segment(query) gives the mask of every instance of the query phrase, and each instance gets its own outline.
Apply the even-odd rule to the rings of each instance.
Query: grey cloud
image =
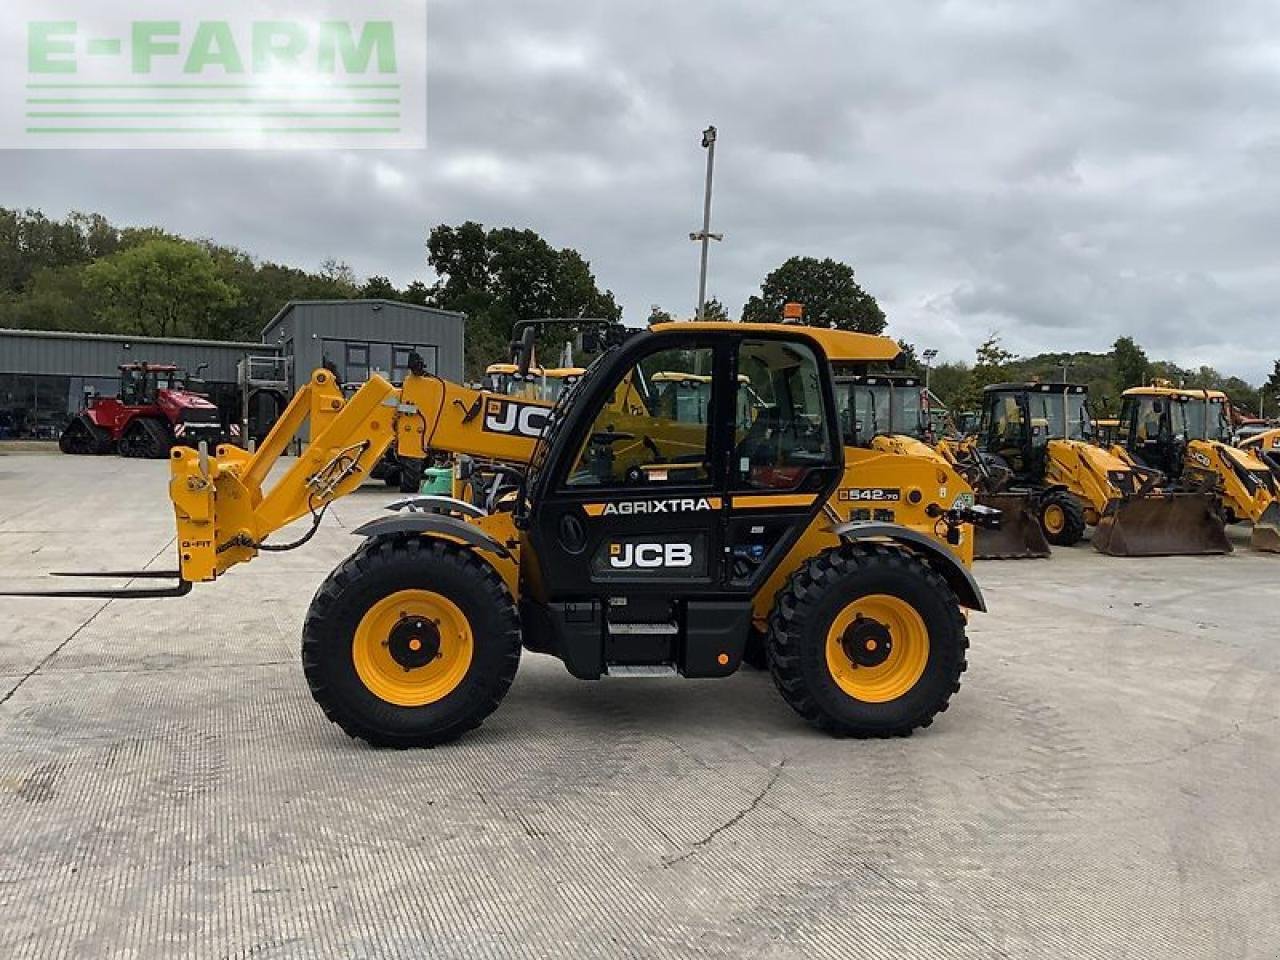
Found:
[[[1183,364],[1209,363],[1257,380],[1280,352],[1274,267],[1280,250],[1271,222],[1280,188],[1273,184],[1280,114],[1280,8],[1265,2],[1128,4],[1093,2],[772,2],[570,3],[565,0],[440,0],[429,5],[429,149],[424,153],[11,153],[0,156],[0,202],[59,213],[75,207],[238,244],[262,256],[312,266],[327,256],[343,256],[361,273],[387,273],[399,283],[426,276],[422,243],[430,224],[467,218],[533,227],[555,243],[579,248],[638,323],[653,303],[688,314],[696,291],[697,248],[686,239],[699,220],[704,156],[697,137],[708,120],[721,128],[715,218],[727,241],[713,249],[711,291],[735,308],[784,257],[801,253],[846,259],[889,314],[892,332],[964,359],[993,327],[1019,352],[1103,348],[1122,333]]]

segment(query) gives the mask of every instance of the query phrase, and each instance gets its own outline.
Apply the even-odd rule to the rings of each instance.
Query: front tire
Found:
[[[1054,546],[1070,547],[1078,543],[1083,539],[1086,523],[1083,506],[1075,496],[1063,490],[1055,490],[1042,497],[1039,506],[1039,520],[1046,539]]]
[[[771,673],[783,698],[812,726],[835,735],[865,738],[910,735],[915,729],[929,726],[937,714],[946,710],[967,666],[964,622],[957,599],[944,580],[921,560],[895,548],[862,545],[837,548],[814,557],[794,573],[776,600],[770,623],[768,654]]]
[[[512,683],[519,663],[521,644],[519,620],[511,594],[493,568],[464,547],[419,537],[380,540],[361,548],[331,574],[317,592],[306,617],[302,646],[303,669],[313,696],[329,718],[351,736],[380,747],[430,746],[451,740],[476,727],[497,708]]]

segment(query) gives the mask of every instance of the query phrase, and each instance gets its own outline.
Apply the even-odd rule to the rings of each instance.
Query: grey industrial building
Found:
[[[336,366],[344,383],[361,383],[374,371],[397,383],[404,379],[410,353],[416,351],[424,358],[428,370],[450,381],[461,382],[464,366],[465,316],[459,313],[386,300],[348,301],[291,301],[262,329],[262,343],[277,346],[284,357],[292,358],[292,369],[305,377],[327,360]]]
[[[139,337],[123,335],[0,329],[0,438],[55,439],[68,419],[91,394],[115,395],[118,385],[118,366],[132,362],[171,363],[204,380],[202,387],[219,406],[225,424],[240,422],[246,392],[240,376],[248,358],[260,358],[259,367],[278,370],[265,381],[283,380],[279,392],[269,388],[262,395],[264,405],[251,401],[259,425],[265,425],[286,394],[327,359],[336,365],[344,382],[359,383],[375,371],[397,382],[403,378],[411,350],[420,353],[431,370],[448,379],[462,379],[465,319],[461,314],[397,302],[375,301],[301,301],[288,303],[264,328],[261,343]]]

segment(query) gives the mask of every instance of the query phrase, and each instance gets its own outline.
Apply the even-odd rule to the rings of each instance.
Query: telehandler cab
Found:
[[[180,595],[265,551],[291,549],[310,538],[329,504],[352,490],[393,441],[405,457],[445,451],[527,466],[517,497],[492,512],[447,497],[420,497],[354,531],[365,541],[319,586],[303,628],[302,660],[311,692],[328,717],[354,738],[396,747],[438,744],[479,725],[501,702],[516,672],[522,649],[554,655],[578,678],[668,675],[723,678],[737,670],[750,634],[765,635],[769,668],[782,697],[809,723],[832,734],[868,737],[907,735],[945,710],[966,666],[965,610],[985,609],[965,555],[974,522],[994,522],[989,512],[974,509],[933,465],[897,460],[895,497],[882,497],[871,519],[849,520],[868,487],[857,465],[845,462],[830,363],[890,362],[900,349],[887,338],[789,325],[685,322],[656,325],[603,354],[551,409],[442,381],[417,365],[400,389],[375,376],[347,401],[327,371],[316,371],[257,451],[174,449],[170,464],[180,563],[176,586],[129,591],[58,591],[62,595]],[[701,423],[666,415],[655,403],[654,372],[711,371],[707,415]],[[312,441],[272,486],[267,474],[307,418]],[[276,544],[269,538],[287,524],[310,515],[312,529],[294,543]],[[750,423],[737,416],[739,393],[748,388],[754,398]]]
[[[1268,464],[1250,451],[1231,446],[1230,403],[1224,392],[1156,385],[1129,389],[1123,393],[1117,453],[1137,463],[1163,472],[1177,490],[1214,490],[1223,502],[1227,521],[1251,524],[1251,548],[1269,552],[1280,552],[1280,487]]]
[[[1054,545],[1069,546],[1081,540],[1088,524],[1095,527],[1092,544],[1101,554],[1133,556],[1229,553],[1232,548],[1223,531],[1218,499],[1209,492],[1166,489],[1162,473],[1110,453],[1091,442],[1094,432],[1085,385],[1033,382],[997,384],[986,387],[976,446],[987,476],[995,482],[990,492],[1031,488],[1039,497],[1039,513],[1047,540]]]
[[[969,463],[962,464],[944,454],[950,445],[945,443],[940,451],[926,442],[928,412],[918,377],[901,374],[877,373],[869,375],[844,375],[836,377],[838,403],[847,445],[883,453],[924,458],[957,472],[956,485],[963,484],[971,497],[975,487],[985,489],[980,475],[972,479]],[[974,559],[1048,558],[1051,552],[1037,516],[1035,498],[1026,492],[985,492],[977,503],[1000,511],[1000,525],[978,528],[973,550]]]

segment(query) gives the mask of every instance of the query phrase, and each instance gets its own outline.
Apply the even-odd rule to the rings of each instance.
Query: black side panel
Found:
[[[686,677],[725,677],[736,671],[740,665],[751,622],[751,603],[747,601],[731,601],[689,600],[686,606],[685,648],[681,673]],[[725,663],[719,662],[723,655]]]
[[[598,601],[550,603],[545,606],[551,626],[557,637],[558,654],[572,675],[580,679],[597,680],[604,673],[603,646],[604,627],[603,608]]]
[[[895,524],[868,522],[850,522],[833,527],[832,532],[843,539],[854,541],[870,539],[888,539],[902,544],[918,554],[946,580],[962,606],[982,612],[986,611],[985,601],[976,582],[966,567],[949,551],[927,536],[909,528]]]

